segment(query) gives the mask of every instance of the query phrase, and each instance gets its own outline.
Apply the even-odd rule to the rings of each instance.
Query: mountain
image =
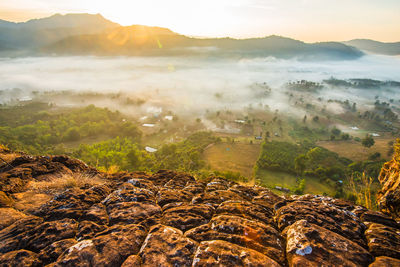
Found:
[[[0,147],[0,155],[3,160],[0,165],[0,266],[215,266],[400,266],[400,224],[388,215],[381,212],[369,210],[350,202],[325,196],[306,195],[278,196],[266,188],[254,185],[243,185],[218,177],[210,177],[203,180],[197,180],[189,174],[163,170],[151,174],[140,172],[103,173],[78,160],[65,156],[30,156],[10,151]],[[381,183],[389,184],[383,203],[399,210],[399,164],[395,159],[384,166],[391,168],[380,176]]]
[[[15,27],[15,25],[18,23],[15,23],[3,20],[0,19],[0,28],[4,28]]]
[[[119,27],[120,25],[107,20],[100,15],[80,14],[71,14],[63,15],[57,14],[47,18],[30,20],[26,22],[14,23],[0,20],[0,47],[7,47],[8,49],[19,50],[30,49],[30,50],[56,42],[70,36],[84,34],[93,34],[102,32],[108,29]]]
[[[400,42],[387,43],[366,39],[354,39],[343,43],[348,45],[353,46],[359,49],[378,54],[391,55],[400,55]]]
[[[361,57],[363,53],[356,49],[340,43],[321,43],[309,44],[288,38],[276,36],[271,36],[263,38],[242,39],[222,38],[211,38],[203,39],[193,38],[178,34],[164,28],[135,25],[128,27],[121,27],[110,30],[100,34],[77,35],[69,37],[43,48],[43,52],[48,53],[66,55],[73,54],[120,55],[185,55],[202,54],[224,56],[230,56],[261,57],[272,56],[282,58],[291,58],[296,57],[304,59],[353,59]]]
[[[16,23],[16,26],[34,30],[56,29],[59,28],[80,28],[84,31],[92,31],[93,33],[102,31],[105,29],[114,28],[120,26],[119,24],[109,21],[99,14],[94,15],[90,14],[68,14],[64,15],[56,14],[47,18],[37,19],[33,19],[26,22]]]
[[[282,58],[317,59],[355,59],[360,57],[364,54],[357,49],[344,44],[331,42],[310,44],[288,38],[273,36],[262,38],[241,39],[223,38],[212,38],[202,39],[189,37],[175,33],[166,28],[135,25],[124,27],[107,20],[100,15],[80,14],[71,14],[63,15],[57,14],[47,18],[36,19],[21,23],[14,23],[0,20],[0,49],[6,56],[11,50],[15,54],[30,54],[34,53],[64,55],[126,55],[133,56],[160,55],[201,55],[205,53],[209,55],[235,57],[261,57],[272,56]]]

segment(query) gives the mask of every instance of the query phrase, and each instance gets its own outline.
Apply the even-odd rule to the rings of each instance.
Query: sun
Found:
[[[215,1],[205,0],[200,3],[196,3],[191,1],[176,0],[166,1],[128,1],[117,0],[113,1],[96,1],[96,5],[88,6],[88,13],[100,13],[105,17],[122,25],[127,26],[135,24],[166,27],[179,33],[195,36],[207,36],[218,35],[222,28],[232,24],[234,20],[233,15],[228,12],[224,5],[225,1]]]

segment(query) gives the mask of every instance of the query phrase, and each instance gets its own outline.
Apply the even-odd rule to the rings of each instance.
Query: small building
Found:
[[[25,102],[23,103],[29,102],[33,100],[32,97],[28,96],[25,96],[18,99],[19,102]]]
[[[158,150],[155,148],[151,148],[153,147],[146,146],[145,149],[147,152],[152,153],[156,152]]]

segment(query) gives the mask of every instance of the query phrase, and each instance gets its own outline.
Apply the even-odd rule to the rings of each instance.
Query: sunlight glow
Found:
[[[61,1],[39,0],[6,0],[0,3],[0,19],[19,21],[51,15],[55,13],[100,13],[106,18],[125,26],[136,24],[154,26],[166,27],[178,33],[199,37],[224,37],[229,36],[237,38],[260,37],[275,34],[307,41],[320,41],[333,40],[340,41],[358,38],[369,38],[384,41],[396,41],[400,35],[400,18],[399,14],[400,6],[400,1],[394,0],[384,0],[380,1],[368,0],[339,0],[335,1],[323,0],[217,0],[192,1],[188,0],[161,0],[133,1],[119,0],[110,1],[102,0],[77,0]]]

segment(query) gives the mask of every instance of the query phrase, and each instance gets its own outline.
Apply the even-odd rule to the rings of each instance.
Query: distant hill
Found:
[[[400,55],[400,42],[388,43],[380,42],[372,40],[366,39],[354,39],[356,40],[352,40],[345,42],[343,42],[344,44],[353,46],[359,49],[378,54],[391,55]]]
[[[100,34],[96,34],[73,36],[66,38],[54,44],[49,45],[42,50],[47,53],[64,54],[86,54],[111,55],[177,55],[198,54],[207,53],[208,55],[258,57],[273,56],[281,58],[291,58],[296,57],[304,59],[353,59],[358,58],[364,54],[357,49],[345,45],[340,43],[323,43],[307,44],[303,42],[287,38],[276,36],[271,36],[263,38],[242,39],[222,38],[213,38],[203,39],[193,38],[178,34],[164,28],[135,25],[128,27],[120,27]]]
[[[282,58],[317,59],[355,59],[360,57],[364,54],[356,48],[341,43],[331,42],[310,44],[288,38],[277,36],[271,36],[263,38],[240,39],[224,38],[214,38],[202,39],[189,37],[175,33],[166,28],[137,25],[123,27],[106,19],[100,15],[80,14],[71,14],[63,15],[57,14],[50,17],[32,20],[22,23],[14,23],[0,20],[0,50],[2,54],[13,53],[17,55],[24,55],[34,53],[64,55],[126,55],[133,56],[160,55],[195,55],[202,54],[235,57],[261,57],[272,56]]]
[[[33,49],[56,42],[70,36],[84,34],[91,34],[100,33],[108,29],[119,27],[120,25],[107,20],[100,15],[80,14],[71,14],[63,15],[57,14],[47,18],[30,20],[26,22],[16,23],[0,20],[0,47],[6,47],[16,49]]]

